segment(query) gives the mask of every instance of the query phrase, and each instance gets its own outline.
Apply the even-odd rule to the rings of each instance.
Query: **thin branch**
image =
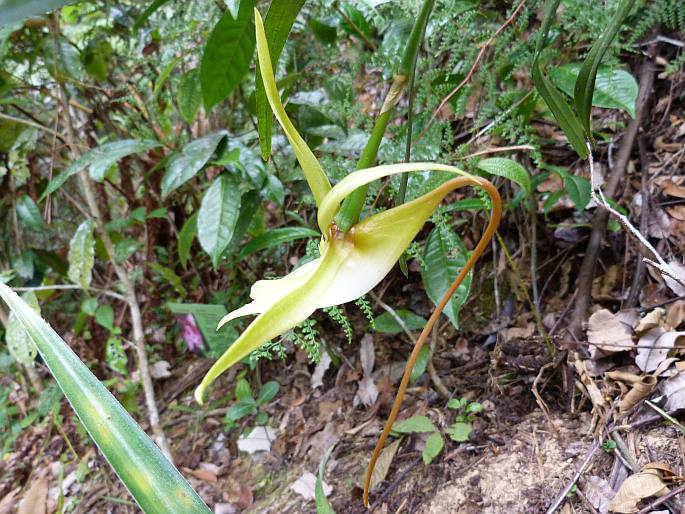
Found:
[[[12,287],[13,290],[22,292],[29,291],[37,292],[38,291],[63,290],[83,290],[82,286],[74,284],[55,284],[53,285],[47,285],[31,287]],[[99,288],[93,287],[89,287],[86,289],[121,301],[126,301],[126,299],[123,295]]]

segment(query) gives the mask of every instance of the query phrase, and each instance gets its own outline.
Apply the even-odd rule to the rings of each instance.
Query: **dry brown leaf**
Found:
[[[638,511],[638,504],[644,499],[653,496],[659,496],[668,492],[668,489],[656,470],[647,470],[628,477],[621,485],[615,496],[610,503],[609,510],[618,513],[634,513]]]
[[[302,476],[295,481],[290,487],[293,491],[300,495],[307,500],[315,499],[315,487],[317,479],[315,475],[309,472],[305,472]],[[323,490],[325,496],[329,496],[332,491],[332,487],[326,483],[322,481]]]
[[[538,184],[537,189],[540,192],[557,192],[563,188],[563,183],[562,179],[558,174],[554,173],[550,173],[547,179]]]
[[[395,441],[383,449],[376,463],[371,479],[370,490],[372,491],[386,478],[395,455],[397,452],[403,438],[400,438]]]
[[[632,330],[630,326],[616,318],[614,314],[605,309],[601,309],[591,315],[588,324],[587,336],[588,340],[592,345],[590,349],[591,356],[595,358],[598,349],[608,353],[626,351],[631,349],[634,345],[632,338]]]
[[[650,375],[646,375],[636,382],[633,385],[629,392],[623,397],[619,403],[619,412],[622,414],[629,411],[642,400],[648,396],[656,388],[657,382],[657,377]]]
[[[311,385],[312,389],[323,386],[323,376],[330,366],[332,362],[332,360],[327,350],[322,352],[320,360],[311,376]]]
[[[354,406],[361,404],[367,407],[373,405],[378,397],[379,392],[372,375],[375,361],[375,351],[372,334],[366,334],[362,339],[360,346],[360,359],[363,371],[363,376],[359,383],[357,392],[353,401]]]
[[[641,335],[656,327],[658,327],[666,311],[662,308],[659,307],[654,309],[645,315],[639,322],[635,329],[636,335]]]
[[[593,476],[588,477],[585,484],[584,492],[587,499],[600,514],[605,514],[608,512],[610,503],[616,494],[607,481],[599,476],[591,475]]]
[[[643,471],[648,469],[652,469],[661,471],[664,478],[667,479],[678,476],[673,469],[668,463],[662,462],[652,462],[647,464],[643,467]]]
[[[674,377],[663,382],[662,389],[663,392],[666,397],[666,402],[663,409],[669,412],[674,412],[685,408],[685,371],[681,371]]]
[[[608,405],[605,399],[599,389],[590,376],[585,366],[585,363],[578,358],[577,357],[573,364],[578,373],[580,380],[586,388],[593,406],[603,411]]]
[[[535,322],[530,322],[524,327],[515,327],[507,328],[504,332],[504,337],[505,341],[509,341],[513,339],[525,339],[530,337],[533,335],[535,328]]]
[[[45,473],[33,482],[31,486],[23,496],[17,512],[17,514],[46,514],[46,506],[48,486],[48,478]]]
[[[685,296],[685,286],[684,286],[675,280],[669,277],[664,276],[664,280],[666,284],[671,290],[674,293],[678,296]],[[675,261],[671,261],[669,264],[673,271],[681,277],[685,277],[685,266],[679,262]]]
[[[680,221],[685,221],[685,205],[676,205],[674,206],[669,206],[665,208],[666,212],[671,216],[676,219]]]
[[[637,365],[642,371],[647,373],[655,371],[663,361],[665,361],[669,353],[674,347],[679,338],[685,336],[685,332],[665,331],[662,327],[657,327],[652,329],[641,337],[638,343],[637,355],[635,361]]]
[[[15,511],[16,499],[16,495],[20,492],[20,488],[16,488],[5,495],[0,501],[0,514],[10,514]]]
[[[668,179],[663,185],[663,193],[667,195],[679,198],[685,198],[685,186],[679,185]]]
[[[667,312],[666,316],[665,323],[667,329],[672,330],[676,329],[685,319],[685,301],[679,300],[674,302],[667,307]]]
[[[217,477],[216,473],[211,470],[207,469],[192,469],[185,467],[182,469],[187,473],[200,480],[211,483],[217,483]]]

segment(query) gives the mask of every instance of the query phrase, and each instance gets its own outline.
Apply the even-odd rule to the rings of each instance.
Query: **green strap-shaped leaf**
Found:
[[[197,234],[197,220],[198,214],[196,211],[184,224],[180,231],[177,243],[179,260],[185,270],[187,269],[187,265],[193,240]]]
[[[518,163],[510,159],[504,158],[490,158],[481,160],[478,164],[478,168],[490,174],[500,176],[508,179],[516,183],[523,188],[527,195],[532,192],[530,176],[527,170]]]
[[[582,124],[561,93],[542,72],[539,62],[539,56],[546,43],[548,33],[560,0],[549,0],[545,8],[545,13],[536,44],[535,54],[532,66],[532,78],[536,89],[547,105],[567,137],[571,145],[581,158],[586,159],[588,155],[584,130]]]
[[[252,21],[252,11],[254,7],[254,0],[241,0],[237,18],[234,18],[230,11],[226,11],[214,28],[207,41],[201,61],[200,76],[205,107],[207,111],[227,97],[241,81],[247,72],[254,52],[255,42],[254,28]]]
[[[330,183],[320,164],[306,143],[302,138],[288,117],[281,102],[273,71],[265,29],[259,12],[255,9],[256,40],[260,73],[262,77],[267,98],[276,117],[283,129],[303,170],[306,179],[314,196],[318,206],[331,188]]]
[[[10,312],[5,334],[6,343],[9,351],[13,358],[18,362],[26,366],[33,366],[37,352],[36,347],[18,317],[12,312]],[[40,307],[36,296],[34,292],[30,291],[23,294],[24,301],[37,313],[40,314]]]
[[[617,10],[609,25],[592,47],[581,68],[575,85],[574,96],[575,107],[588,138],[592,141],[591,110],[597,72],[602,59],[618,32],[625,18],[636,0],[623,0]]]
[[[75,0],[3,0],[0,4],[0,27],[21,21],[32,16],[39,15],[59,8],[67,4],[75,3]]]
[[[265,31],[267,36],[267,43],[270,51],[272,68],[277,68],[278,61],[293,24],[305,0],[272,0],[264,22]],[[255,94],[259,139],[262,158],[266,161],[270,158],[272,133],[272,111],[268,102],[261,75],[257,73]]]
[[[198,215],[198,237],[202,247],[210,257],[215,268],[218,266],[221,256],[231,241],[240,212],[241,194],[238,183],[231,175],[223,174],[216,179],[206,192],[202,200]]]
[[[133,26],[133,32],[138,31],[151,15],[170,0],[154,0],[144,11],[136,20]]]
[[[92,149],[82,155],[68,166],[68,168],[61,173],[50,182],[41,196],[41,201],[64,184],[68,178],[89,167],[90,174],[93,180],[100,182],[104,179],[105,174],[110,167],[119,160],[127,156],[137,153],[143,153],[148,151],[153,148],[160,146],[158,142],[150,140],[129,139],[109,142]]]
[[[321,233],[306,227],[284,227],[270,230],[254,239],[243,247],[239,255],[239,259],[243,259],[254,253],[265,249],[274,248],[286,243],[299,239],[313,237],[320,237]]]
[[[7,286],[0,283],[0,295],[34,341],[39,352],[85,428],[145,514],[210,514],[211,512],[193,489],[125,410],[60,337],[41,317]]]
[[[70,242],[68,258],[69,265],[68,276],[71,281],[85,289],[89,288],[92,278],[92,271],[94,264],[95,246],[95,242],[93,234],[93,224],[91,220],[86,220],[80,224]]]

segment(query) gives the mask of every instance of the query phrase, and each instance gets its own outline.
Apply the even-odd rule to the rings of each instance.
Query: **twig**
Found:
[[[576,280],[578,293],[572,315],[567,329],[574,339],[579,339],[591,300],[592,283],[601,246],[604,238],[609,217],[609,210],[599,209],[593,215],[592,230],[581,266]],[[646,107],[651,96],[654,79],[654,70],[651,59],[643,61],[640,72],[636,117],[628,125],[619,150],[615,166],[612,170],[606,188],[606,195],[611,198],[615,195],[626,171],[634,143],[646,111]],[[595,182],[590,189],[595,190]]]
[[[173,459],[170,448],[159,420],[159,415],[146,351],[141,312],[134,285],[127,272],[114,258],[115,252],[113,242],[105,226],[104,218],[97,199],[93,182],[87,170],[83,169],[79,174],[87,205],[91,216],[94,220],[113,269],[122,285],[125,292],[124,297],[130,311],[133,340],[138,362],[138,368],[140,375],[147,407],[150,426],[157,443],[169,460],[173,463]],[[75,139],[73,123],[71,117],[66,91],[62,82],[58,79],[58,100],[62,105],[65,115],[67,138],[67,142],[71,155],[74,159],[79,155],[74,143]],[[53,58],[56,63],[58,26],[57,16],[53,12],[50,25],[52,36]]]
[[[486,149],[469,154],[464,157],[464,160],[494,153],[501,153],[519,151],[534,151],[535,147],[528,145],[512,145],[514,146],[495,147]]]
[[[684,484],[655,500],[645,507],[637,512],[637,514],[647,514],[653,511],[654,508],[663,503],[669,500],[674,497],[684,493],[685,491],[685,484]]]
[[[669,422],[682,433],[685,434],[685,427],[680,423],[673,417],[665,411],[650,401],[645,399],[645,403],[652,409],[657,412],[660,416]]]
[[[646,145],[644,137],[638,137],[638,146],[640,155],[641,171],[641,194],[640,233],[647,233],[648,228],[649,210],[650,197],[648,187],[648,162],[646,152]],[[644,271],[644,261],[638,253],[636,260],[634,275],[626,302],[626,307],[631,308],[638,304],[640,288]]]
[[[452,396],[442,381],[435,368],[433,361],[435,350],[437,344],[438,326],[437,324],[433,326],[432,335],[429,345],[429,352],[426,369],[436,390],[441,397],[446,400],[449,400]]]
[[[545,343],[548,353],[551,358],[554,358],[556,354],[556,350],[544,326],[541,315],[536,305],[531,298],[518,270],[518,268],[504,241],[498,232],[496,232],[496,238],[513,272],[516,277],[519,288],[524,295],[530,307],[536,322],[536,326]]]
[[[36,128],[42,131],[46,132],[63,141],[62,137],[58,133],[52,129],[48,127],[34,121],[16,117],[2,113],[0,113],[0,119],[2,119],[16,123],[22,124]]]
[[[412,344],[415,344],[415,339],[411,332],[406,325],[402,319],[392,307],[384,302],[374,293],[370,291],[370,295],[378,305],[386,311],[398,324],[402,329],[409,339]]]
[[[80,290],[84,289],[80,285],[70,284],[55,284],[53,285],[47,285],[31,287],[11,287],[15,291],[32,291],[36,292],[39,291],[62,290]],[[96,292],[121,301],[126,301],[125,296],[99,288],[93,287],[88,287],[87,290]]]
[[[424,136],[439,113],[451,98],[455,95],[469,82],[476,71],[483,57],[496,38],[511,24],[518,15],[526,3],[526,0],[521,1],[510,16],[486,42],[482,46],[474,62],[469,71],[460,84],[455,87],[440,103],[433,113],[430,119],[417,139],[420,139]]]
[[[588,451],[587,455],[574,475],[546,512],[546,514],[553,514],[561,505],[590,462],[600,447],[600,441],[595,441]]]

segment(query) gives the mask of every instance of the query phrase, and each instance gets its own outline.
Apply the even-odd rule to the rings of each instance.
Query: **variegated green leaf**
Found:
[[[69,267],[68,272],[68,276],[71,281],[85,289],[89,288],[92,278],[92,271],[94,264],[95,246],[95,242],[93,234],[93,222],[89,219],[80,224],[71,240],[68,257]]]
[[[10,353],[16,361],[26,366],[33,366],[37,352],[36,347],[34,343],[20,321],[14,313],[10,312],[5,335],[7,346]],[[40,315],[40,307],[35,293],[30,291],[23,294],[23,300],[36,312]]]
[[[39,352],[85,428],[100,450],[145,514],[211,514],[210,510],[156,445],[142,430],[112,395],[50,326],[24,301],[6,285],[0,283],[0,296],[8,305],[36,345]]]

